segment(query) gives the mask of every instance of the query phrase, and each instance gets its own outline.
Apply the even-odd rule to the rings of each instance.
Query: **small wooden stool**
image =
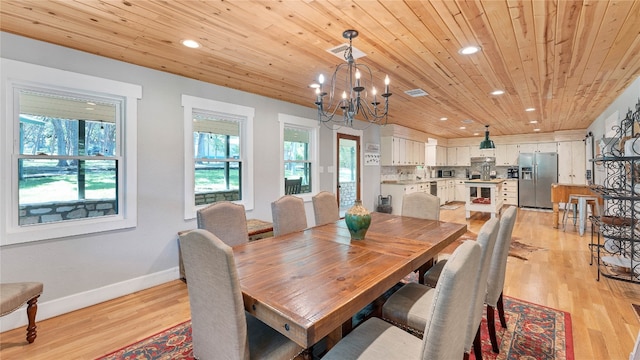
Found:
[[[26,339],[28,343],[33,343],[36,337],[36,325],[35,321],[37,309],[37,300],[43,290],[43,284],[38,282],[23,282],[19,283],[4,283],[0,284],[0,316],[6,315],[18,309],[27,302],[27,310],[28,322]]]

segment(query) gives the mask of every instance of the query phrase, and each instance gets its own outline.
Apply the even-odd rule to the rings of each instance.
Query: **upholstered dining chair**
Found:
[[[208,206],[197,211],[197,228],[208,230],[228,245],[233,246],[243,244],[248,242],[248,233],[245,209],[243,205],[225,201],[216,202]]]
[[[201,229],[196,229],[180,235],[180,245],[182,249],[186,274],[189,280],[187,284],[191,313],[193,350],[195,358],[202,359],[292,359],[301,353],[303,349],[280,333],[249,314],[245,312],[232,248],[208,231]]]
[[[401,216],[406,216],[419,218],[433,220],[439,220],[440,208],[440,199],[436,196],[422,192],[414,192],[403,196]]]
[[[307,222],[304,201],[298,197],[290,195],[285,195],[271,203],[274,236],[282,235],[303,230],[307,228]]]
[[[324,356],[322,360],[365,359],[377,360],[381,359],[400,360],[412,359],[437,360],[462,359],[464,350],[465,329],[471,303],[471,293],[477,273],[480,267],[481,248],[475,241],[466,241],[454,251],[442,273],[442,278],[435,290],[430,293],[432,306],[425,307],[425,325],[421,330],[424,335],[422,340],[379,318],[370,318],[341,340]],[[409,283],[402,288],[412,288],[414,284]]]
[[[340,219],[339,208],[335,195],[326,191],[322,191],[312,197],[313,209],[314,207],[315,225],[317,226],[326,224],[334,222]]]
[[[466,326],[464,341],[465,358],[467,357],[473,347],[476,359],[480,360],[482,356],[480,340],[480,328],[487,288],[487,279],[491,258],[499,230],[499,219],[489,219],[479,231],[476,242],[481,246],[481,258],[480,269],[474,273],[474,281],[472,288],[469,315],[465,322]],[[382,317],[396,324],[419,336],[427,320],[426,316],[432,303],[435,291],[439,285],[434,288],[421,284],[411,283],[401,288],[387,299],[382,308]],[[441,280],[442,272],[450,260],[441,261],[440,276],[438,284]]]
[[[17,310],[26,303],[27,307],[26,311],[28,320],[26,339],[28,343],[33,343],[37,336],[36,325],[37,301],[43,290],[43,283],[39,282],[19,282],[17,283],[4,283],[0,284],[0,316],[4,316]]]
[[[485,301],[487,308],[487,324],[493,351],[499,354],[499,348],[497,342],[494,308],[498,310],[500,321],[503,328],[507,327],[504,311],[503,298],[503,290],[505,279],[507,260],[512,239],[512,235],[517,215],[517,206],[511,206],[501,214],[500,222],[500,226],[489,269],[487,288],[487,292]]]

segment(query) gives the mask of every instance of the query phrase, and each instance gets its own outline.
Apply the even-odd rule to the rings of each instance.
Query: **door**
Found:
[[[360,136],[337,133],[337,162],[338,166],[337,179],[337,189],[336,193],[341,212],[343,212],[353,206],[355,199],[361,199],[360,190],[361,187],[360,182]]]

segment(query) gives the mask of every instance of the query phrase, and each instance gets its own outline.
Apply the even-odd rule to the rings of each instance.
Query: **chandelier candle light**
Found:
[[[344,52],[345,63],[337,65],[331,79],[329,93],[324,91],[324,75],[319,75],[318,82],[316,86],[316,104],[318,111],[318,118],[321,123],[335,122],[352,127],[354,118],[359,115],[367,122],[384,125],[387,121],[388,115],[388,101],[391,94],[389,90],[389,76],[385,76],[384,92],[380,95],[384,100],[384,109],[379,109],[376,88],[372,86],[373,82],[373,73],[367,65],[356,63],[353,54],[352,40],[359,35],[358,30],[345,30],[342,36],[350,41]],[[372,99],[368,99],[368,94],[365,90],[365,86],[371,86],[371,95]],[[337,94],[342,90],[341,98],[339,100]],[[328,103],[325,103],[325,98],[329,94]],[[340,120],[339,109],[343,114]]]

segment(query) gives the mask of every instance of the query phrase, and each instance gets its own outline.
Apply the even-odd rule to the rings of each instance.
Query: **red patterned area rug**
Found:
[[[570,314],[562,311],[556,310],[505,296],[504,301],[507,324],[507,329],[502,329],[496,311],[497,330],[498,340],[500,344],[500,353],[496,354],[492,352],[486,325],[486,316],[483,320],[482,335],[483,359],[487,360],[502,359],[524,359],[573,360],[573,347]],[[191,325],[190,320],[182,323],[143,340],[123,348],[100,358],[97,360],[109,360],[124,359],[128,360],[157,359],[167,360],[172,359],[194,359],[192,350]],[[472,353],[471,359],[475,358]]]

